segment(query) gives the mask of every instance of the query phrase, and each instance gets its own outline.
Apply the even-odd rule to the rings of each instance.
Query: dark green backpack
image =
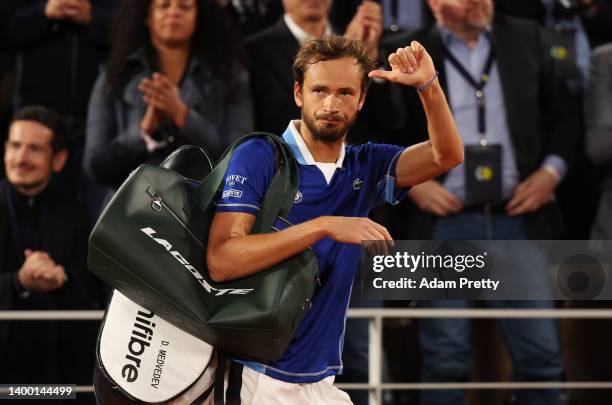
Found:
[[[285,352],[310,304],[318,282],[318,268],[315,254],[309,249],[264,271],[242,279],[216,284],[209,277],[206,265],[206,249],[209,229],[216,210],[216,198],[223,185],[228,164],[237,146],[254,137],[263,137],[273,144],[276,170],[251,233],[270,233],[277,218],[287,218],[297,192],[299,181],[296,163],[287,145],[278,136],[253,132],[231,145],[209,175],[199,184],[171,170],[149,165],[141,165],[126,180],[104,210],[89,239],[88,269],[133,301],[154,312],[172,324],[234,356],[265,363],[276,360]]]

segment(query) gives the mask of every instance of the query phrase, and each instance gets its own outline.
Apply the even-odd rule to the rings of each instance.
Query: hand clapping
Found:
[[[143,78],[139,85],[139,89],[143,92],[143,100],[149,105],[149,109],[152,108],[163,115],[173,120],[174,124],[180,128],[184,126],[187,114],[189,110],[181,98],[178,86],[173,83],[165,76],[159,73],[154,73],[152,78]],[[147,118],[147,113],[143,119]]]
[[[383,27],[382,14],[382,8],[379,3],[372,1],[366,0],[358,7],[357,12],[349,24],[345,33],[345,37],[352,39],[360,40],[364,41],[369,56],[374,60],[378,60],[379,50],[379,41],[382,34]]]
[[[65,271],[61,265],[57,265],[49,256],[46,252],[36,251],[32,251],[26,248],[25,255],[25,261],[18,273],[18,278],[19,282],[24,289],[46,292],[52,291],[61,287],[67,279]]]
[[[47,18],[54,20],[66,20],[81,25],[89,25],[92,17],[90,0],[48,0],[45,7],[45,14]]]

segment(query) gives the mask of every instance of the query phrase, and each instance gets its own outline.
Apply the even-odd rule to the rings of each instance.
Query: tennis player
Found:
[[[293,226],[278,222],[279,233],[249,235],[274,172],[274,148],[263,139],[253,139],[240,146],[231,160],[210,233],[207,255],[208,269],[213,280],[219,282],[245,277],[266,269],[310,247],[317,255],[322,283],[292,342],[282,357],[271,365],[233,360],[226,394],[246,404],[351,404],[348,395],[333,385],[334,378],[342,369],[341,356],[346,315],[353,279],[359,264],[361,242],[367,240],[393,242],[386,228],[368,219],[369,209],[382,202],[396,204],[409,187],[431,179],[463,162],[463,146],[431,58],[417,41],[389,56],[391,71],[375,70],[361,42],[336,36],[306,42],[297,55],[293,64],[295,102],[301,109],[301,119],[290,122],[283,136],[298,162],[300,185],[289,219]],[[374,78],[416,88],[423,104],[429,125],[429,140],[407,148],[391,145],[370,143],[358,146],[345,145],[349,130],[364,103],[369,81]]]

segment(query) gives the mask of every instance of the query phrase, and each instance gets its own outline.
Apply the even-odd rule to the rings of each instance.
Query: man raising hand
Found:
[[[334,376],[342,370],[341,352],[347,306],[360,255],[359,244],[365,240],[375,240],[382,247],[392,239],[385,228],[367,218],[370,208],[382,202],[396,203],[404,194],[402,189],[430,179],[461,163],[463,159],[463,148],[430,57],[417,42],[391,55],[392,72],[372,71],[373,66],[363,42],[335,36],[308,41],[297,54],[293,67],[295,104],[301,109],[301,120],[291,121],[283,136],[298,162],[300,186],[288,219],[293,227],[277,221],[278,233],[249,235],[274,172],[274,155],[272,146],[262,139],[248,140],[235,151],[226,173],[226,183],[210,230],[207,260],[210,277],[217,282],[245,277],[266,269],[312,246],[317,256],[322,283],[290,346],[277,362],[266,365],[235,360],[232,364],[239,372],[231,372],[230,385],[239,383],[241,400],[245,403],[344,404],[351,403],[347,395],[333,386]],[[419,90],[429,124],[430,140],[406,149],[392,145],[370,143],[358,146],[346,146],[347,135],[364,103],[370,77],[377,77],[401,84],[416,86]]]

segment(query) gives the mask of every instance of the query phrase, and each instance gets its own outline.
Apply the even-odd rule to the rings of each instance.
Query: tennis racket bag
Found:
[[[217,359],[214,347],[167,322],[152,312],[138,305],[115,289],[108,305],[98,338],[96,352],[97,367],[94,382],[96,400],[99,405],[126,405],[161,404],[182,405],[212,403],[212,392],[215,379],[216,363]]]
[[[215,213],[215,200],[224,183],[225,173],[234,151],[240,144],[253,137],[262,137],[273,145],[276,172],[267,191],[251,233],[269,233],[278,217],[286,218],[296,195],[299,181],[296,163],[287,145],[277,136],[255,132],[233,143],[212,171],[200,183],[166,168],[141,164],[122,185],[102,213],[89,239],[88,265],[90,270],[132,301],[186,332],[236,357],[266,363],[276,360],[285,352],[310,304],[319,280],[316,255],[309,249],[257,274],[237,280],[217,284],[210,279],[206,266],[206,249],[209,228]]]
[[[217,360],[217,351],[210,345],[194,337],[162,319],[151,311],[135,303],[115,289],[110,299],[98,336],[96,351],[96,366],[94,380],[96,400],[99,405],[140,405],[156,403],[168,403],[172,405],[203,404],[212,404],[212,392]],[[202,149],[194,146],[183,146],[165,159],[160,166],[173,170],[195,182],[199,182],[211,172],[212,166],[208,157]]]

